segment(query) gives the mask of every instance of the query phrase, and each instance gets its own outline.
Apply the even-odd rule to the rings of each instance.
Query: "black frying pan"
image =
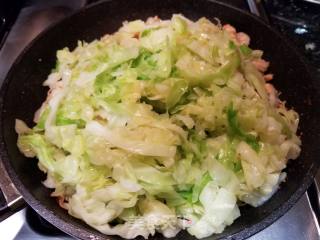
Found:
[[[40,184],[45,177],[37,168],[37,160],[27,159],[19,152],[16,146],[17,135],[14,130],[14,123],[16,118],[26,120],[27,124],[32,125],[33,114],[45,98],[47,89],[40,86],[55,65],[55,56],[56,50],[67,46],[72,49],[75,47],[78,39],[90,41],[105,34],[115,32],[124,20],[145,19],[150,16],[157,15],[162,18],[170,18],[173,13],[181,13],[194,20],[204,16],[212,20],[217,16],[222,22],[232,24],[240,31],[248,33],[252,39],[252,47],[264,50],[266,59],[271,61],[271,70],[275,75],[274,84],[282,93],[282,98],[287,99],[289,107],[294,107],[301,116],[300,131],[303,141],[301,156],[296,160],[290,162],[287,169],[288,177],[286,182],[282,184],[280,190],[266,203],[262,207],[255,208],[247,206],[241,207],[241,216],[221,234],[212,236],[208,239],[218,239],[228,237],[235,239],[243,239],[263,229],[284,214],[289,208],[293,206],[311,183],[319,164],[320,150],[318,143],[320,136],[320,107],[320,96],[314,87],[316,84],[302,59],[286,40],[262,21],[255,17],[245,12],[216,1],[202,0],[110,0],[84,9],[54,26],[42,34],[27,48],[13,65],[2,87],[0,98],[0,151],[2,160],[13,182],[29,205],[35,209],[41,216],[63,231],[75,237],[82,239],[120,239],[113,236],[107,237],[91,228],[82,222],[68,215],[66,211],[60,208],[53,198],[49,197],[50,191]],[[183,231],[177,235],[176,239],[194,239],[190,235]],[[163,239],[161,235],[156,235],[154,239]]]

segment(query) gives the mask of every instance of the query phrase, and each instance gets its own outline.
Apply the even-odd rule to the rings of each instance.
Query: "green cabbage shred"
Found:
[[[35,115],[36,125],[30,130],[22,120],[16,120],[19,150],[27,157],[38,157],[38,167],[48,176],[43,185],[53,189],[52,196],[59,198],[59,203],[73,216],[82,220],[102,233],[132,239],[141,236],[145,238],[158,232],[169,238],[175,236],[182,228],[199,239],[221,232],[240,216],[239,202],[259,206],[271,197],[285,177],[284,169],[288,160],[298,157],[301,143],[297,133],[299,117],[295,111],[287,109],[282,101],[277,98],[278,104],[273,104],[265,86],[263,75],[252,62],[260,59],[262,54],[244,44],[239,44],[234,36],[228,32],[220,24],[214,24],[204,17],[194,22],[181,15],[174,14],[171,20],[150,19],[146,22],[140,20],[125,22],[118,32],[88,43],[80,41],[74,51],[67,48],[57,51],[57,65],[43,84],[50,88],[47,99]]]

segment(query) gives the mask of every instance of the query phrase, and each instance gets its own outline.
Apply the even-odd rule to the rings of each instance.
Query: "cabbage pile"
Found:
[[[284,170],[288,160],[297,158],[300,152],[300,138],[296,135],[299,117],[295,111],[286,109],[285,103],[278,99],[278,93],[270,83],[265,83],[273,76],[264,74],[265,62],[262,58],[262,51],[249,49],[249,37],[243,33],[238,33],[229,25],[222,26],[218,19],[215,24],[204,18],[194,22],[181,15],[173,15],[172,20],[161,20],[156,17],[144,21],[138,20],[124,23],[118,32],[89,43],[79,41],[77,46],[72,52],[67,48],[57,51],[57,65],[43,85],[50,88],[47,98],[35,115],[36,124],[31,130],[22,120],[16,120],[16,130],[18,134],[18,147],[25,156],[39,159],[39,168],[48,175],[43,185],[54,190],[51,195],[57,198],[59,204],[71,215],[82,220],[92,227],[107,235],[118,235],[129,240],[140,235],[146,238],[158,231],[166,237],[174,237],[182,228],[199,239],[222,231],[240,216],[239,205],[245,203],[255,207],[261,205],[272,196],[285,176]]]

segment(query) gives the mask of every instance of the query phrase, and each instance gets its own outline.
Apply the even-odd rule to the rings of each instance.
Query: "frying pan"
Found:
[[[13,65],[3,84],[0,95],[0,153],[2,161],[12,181],[25,200],[34,210],[51,223],[63,231],[79,239],[120,239],[119,237],[103,235],[82,222],[70,216],[50,196],[50,190],[45,188],[41,183],[46,177],[38,168],[36,159],[27,159],[16,148],[17,135],[14,130],[14,123],[16,118],[25,120],[28,125],[32,125],[33,114],[45,99],[47,90],[41,84],[46,78],[55,64],[55,56],[56,50],[68,46],[71,50],[76,46],[77,40],[91,41],[105,34],[115,32],[124,20],[145,19],[150,16],[156,15],[164,19],[170,18],[173,13],[181,13],[194,20],[204,16],[212,20],[217,17],[224,23],[229,23],[235,26],[239,31],[243,31],[249,34],[252,40],[252,48],[265,50],[265,58],[271,61],[271,72],[275,73],[274,85],[282,92],[281,97],[287,100],[288,107],[293,107],[301,115],[300,130],[303,145],[300,157],[296,160],[290,161],[286,170],[288,177],[279,190],[268,202],[257,208],[246,206],[241,207],[241,216],[221,234],[215,235],[207,239],[243,239],[265,228],[285,213],[289,208],[293,206],[310,185],[319,165],[320,149],[317,142],[320,138],[320,96],[316,84],[304,61],[285,39],[260,19],[224,3],[206,0],[109,0],[83,9],[47,30],[31,43],[23,52]],[[182,230],[175,239],[188,240],[194,238]],[[162,235],[155,235],[154,239],[163,239]]]

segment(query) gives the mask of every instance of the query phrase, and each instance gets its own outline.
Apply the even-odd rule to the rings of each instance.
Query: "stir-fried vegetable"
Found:
[[[241,215],[237,202],[247,203],[258,207],[271,197],[285,177],[284,169],[288,160],[297,158],[300,151],[300,140],[296,133],[299,119],[298,113],[287,109],[270,83],[266,84],[263,74],[269,64],[261,58],[263,52],[249,48],[249,37],[243,33],[239,33],[230,25],[215,24],[204,18],[194,22],[180,15],[174,15],[171,20],[162,21],[156,17],[143,21],[125,22],[118,32],[103,37],[90,43],[80,42],[72,52],[67,48],[57,51],[57,65],[43,85],[50,87],[47,99],[35,115],[36,125],[30,130],[22,120],[16,120],[19,150],[27,157],[38,157],[39,168],[47,174],[46,186],[55,189],[51,196],[58,197],[60,205],[75,217],[81,219],[94,228],[108,235],[117,235],[130,239],[140,236],[147,237],[160,231],[165,237],[173,237],[183,228],[199,239],[221,231]]]

